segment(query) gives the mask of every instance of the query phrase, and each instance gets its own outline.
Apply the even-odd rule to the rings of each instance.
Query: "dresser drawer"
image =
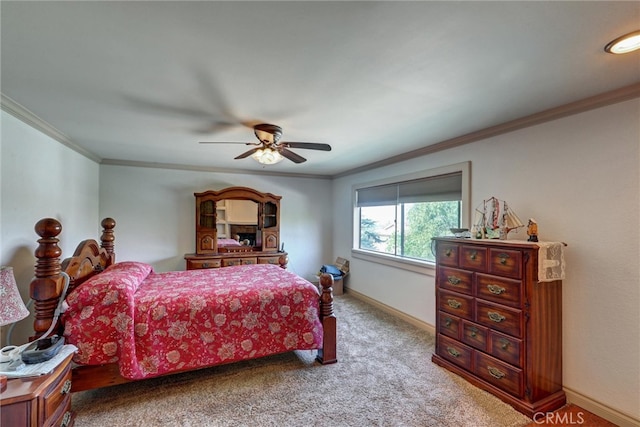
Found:
[[[51,388],[44,396],[45,419],[50,419],[59,408],[63,412],[68,410],[70,402],[63,403],[64,400],[70,398],[71,386],[71,370],[67,368],[67,371]]]
[[[443,267],[438,270],[438,283],[439,287],[471,295],[472,293],[472,273],[467,271]]]
[[[222,266],[220,259],[199,260],[195,260],[189,259],[187,262],[187,270],[203,269],[212,268],[218,268]]]
[[[481,326],[471,322],[463,321],[462,326],[462,340],[464,343],[481,350],[485,352],[487,348],[488,336],[488,328]]]
[[[60,407],[53,413],[52,417],[46,420],[45,426],[58,427],[68,427],[73,425],[73,414],[71,411],[71,395],[66,395]]]
[[[442,357],[463,368],[471,371],[472,367],[473,353],[475,352],[471,348],[459,342],[440,335],[438,338],[438,349],[437,353]]]
[[[278,256],[271,256],[269,257],[259,257],[258,260],[258,264],[268,264],[279,265],[279,261],[280,257]]]
[[[461,321],[459,317],[443,312],[439,312],[439,333],[449,336],[455,339],[460,339],[460,335]]]
[[[522,338],[522,311],[514,309],[480,300],[476,300],[476,322],[497,330],[501,331],[519,338]]]
[[[509,365],[483,353],[479,352],[475,352],[475,374],[499,388],[513,395],[520,397],[523,395],[523,374],[522,370]]]
[[[438,265],[457,267],[458,265],[459,249],[459,245],[457,244],[442,242],[438,242],[437,246],[436,261]]]
[[[222,259],[222,267],[234,266],[241,265],[250,265],[257,264],[257,258],[253,257],[245,257],[241,258],[236,258]]]
[[[523,345],[523,341],[495,331],[491,331],[490,336],[490,347],[488,352],[495,357],[512,365],[519,367],[523,367],[523,362],[522,358],[523,354],[521,350]]]
[[[462,246],[460,249],[460,258],[459,263],[460,267],[484,272],[487,271],[487,249],[471,246]]]
[[[473,320],[473,297],[447,291],[439,290],[439,309],[444,311],[466,319]]]
[[[521,307],[522,299],[522,282],[518,280],[509,279],[478,273],[476,275],[476,290],[475,295],[480,298],[516,307]]]
[[[492,248],[489,251],[489,273],[518,279],[522,277],[521,271],[522,259],[522,255],[521,251]]]

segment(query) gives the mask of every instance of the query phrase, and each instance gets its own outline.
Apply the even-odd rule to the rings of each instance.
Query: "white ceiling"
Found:
[[[469,133],[640,82],[640,53],[617,57],[603,52],[604,44],[622,34],[640,29],[640,2],[362,2],[185,2],[113,2],[1,1],[1,92],[65,135],[74,144],[106,162],[119,161],[163,163],[200,167],[324,175],[335,175]],[[239,145],[202,145],[199,140],[251,142],[257,141],[247,123],[275,123],[284,129],[283,141],[328,142],[334,149],[330,152],[293,149],[309,161],[298,165],[287,160],[266,168],[251,159],[232,160],[250,147]]]

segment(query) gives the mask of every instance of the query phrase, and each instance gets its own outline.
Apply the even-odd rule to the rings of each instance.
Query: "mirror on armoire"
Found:
[[[216,202],[216,208],[217,213],[216,218],[217,238],[218,248],[241,246],[255,246],[257,241],[258,213],[258,206],[257,202],[250,200],[243,200],[226,199]]]

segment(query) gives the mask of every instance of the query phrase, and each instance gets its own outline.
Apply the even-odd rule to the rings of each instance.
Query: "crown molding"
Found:
[[[58,130],[47,122],[38,117],[38,116],[9,97],[1,93],[0,106],[2,110],[12,115],[30,126],[78,153],[99,164],[102,158],[76,144],[66,135]]]
[[[631,85],[546,110],[473,132],[446,140],[418,149],[398,155],[360,167],[339,173],[332,177],[337,178],[343,177],[393,164],[418,157],[467,144],[495,136],[511,132],[587,111],[626,101],[632,99],[640,97],[640,82]]]

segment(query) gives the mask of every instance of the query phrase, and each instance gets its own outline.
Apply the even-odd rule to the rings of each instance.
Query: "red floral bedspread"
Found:
[[[79,347],[74,361],[85,366],[118,362],[121,376],[132,379],[148,378],[168,373],[258,357],[299,349],[317,349],[322,347],[322,326],[318,318],[318,289],[308,281],[275,265],[255,265],[199,270],[154,273],[150,265],[134,262],[122,262],[112,266],[83,284],[69,295],[66,300],[69,307],[63,315],[66,341]]]

